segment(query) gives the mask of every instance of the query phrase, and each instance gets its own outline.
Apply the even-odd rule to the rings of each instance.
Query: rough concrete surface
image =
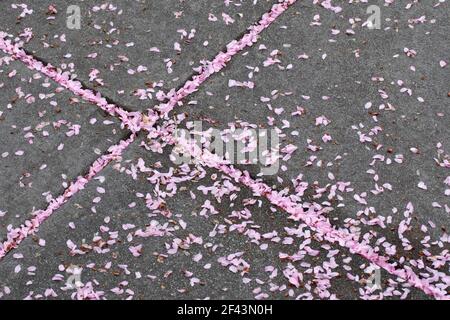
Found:
[[[326,1],[298,0],[261,33],[257,42],[234,55],[225,67],[205,81],[148,132],[140,130],[135,141],[53,213],[31,233],[0,258],[0,299],[428,299],[449,297],[450,276],[450,4],[448,0],[424,1],[376,0],[369,3],[380,8],[380,29],[369,29],[366,24],[368,3],[361,1]],[[78,1],[9,1],[0,1],[0,37],[13,41],[38,60],[71,73],[73,78],[128,111],[145,112],[164,102],[231,42],[239,39],[279,1],[254,0]],[[132,133],[116,119],[36,70],[30,70],[19,58],[0,51],[0,243],[9,239],[14,229],[24,224],[64,192],[77,177],[85,175],[98,158]],[[195,121],[201,122],[204,131],[215,129],[234,134],[232,140],[255,142],[247,133],[265,129],[278,136],[281,144],[269,150],[279,155],[278,169],[272,175],[260,175],[261,164],[228,163],[278,192],[275,197],[294,203],[297,209],[318,217],[371,250],[364,258],[345,241],[327,241],[326,226],[286,212],[265,193],[253,193],[248,187],[198,159],[189,164],[177,164],[167,139],[173,125],[190,130]],[[422,283],[380,268],[375,254],[383,256],[393,269],[416,273]],[[80,29],[68,29],[66,11],[71,4],[81,9]]]

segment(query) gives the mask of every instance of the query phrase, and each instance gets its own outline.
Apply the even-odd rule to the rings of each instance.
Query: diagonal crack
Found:
[[[134,141],[134,133],[142,130],[153,131],[157,122],[165,118],[184,98],[197,91],[201,84],[214,74],[223,69],[232,58],[246,47],[254,44],[257,40],[258,35],[298,0],[285,0],[273,6],[271,11],[265,14],[257,24],[250,27],[248,32],[238,41],[234,41],[227,46],[227,51],[219,53],[203,70],[200,74],[194,76],[175,92],[167,102],[150,109],[147,115],[125,110],[115,105],[110,105],[107,100],[98,93],[94,94],[91,90],[83,89],[81,83],[68,79],[67,74],[62,74],[53,68],[47,68],[22,50],[4,39],[0,39],[0,49],[14,56],[26,64],[50,77],[76,94],[95,104],[112,115],[120,118],[123,124],[133,132],[132,137]],[[252,179],[248,173],[228,165],[225,161],[206,151],[198,148],[188,141],[173,137],[168,144],[180,147],[204,165],[218,170],[251,189],[255,195],[265,197],[274,205],[289,213],[292,220],[301,220],[311,228],[319,238],[349,249],[353,254],[357,254],[390,273],[403,279],[413,286],[438,299],[450,299],[445,291],[430,284],[425,280],[416,275],[410,268],[398,268],[393,264],[389,263],[387,257],[379,255],[371,246],[358,242],[357,236],[345,229],[337,229],[319,212],[309,210],[305,211],[303,207],[292,200],[290,195],[284,195],[274,190],[263,182]],[[65,203],[61,202],[55,209],[51,208],[41,212],[45,220],[58,208]],[[126,140],[123,144],[123,149],[119,145],[120,153],[133,141]],[[159,137],[167,133],[158,132]],[[25,234],[21,237],[26,238],[29,234]],[[80,190],[75,188],[75,192]],[[32,228],[33,233],[36,228]]]
[[[48,207],[44,210],[35,211],[33,218],[27,221],[19,227],[13,229],[8,232],[6,241],[0,244],[0,261],[11,251],[19,246],[19,244],[29,236],[35,234],[41,225],[43,223],[57,210],[62,207],[65,203],[86,186],[94,177],[114,160],[120,157],[123,151],[131,144],[135,141],[136,135],[135,133],[131,133],[128,138],[122,140],[116,145],[111,146],[108,150],[108,153],[104,154],[100,157],[89,167],[88,171],[84,176],[80,176],[66,189],[62,195],[51,201]]]
[[[44,58],[43,58],[38,55],[37,55],[22,47],[21,48],[28,56],[32,56],[36,61],[42,63],[43,65],[52,66],[52,64]],[[104,98],[107,102],[108,104],[117,106],[120,105],[123,110],[129,112],[134,112],[134,111],[131,107],[125,106],[122,104],[120,104],[113,99],[107,96],[104,96]],[[101,94],[98,89],[94,89],[84,81],[80,79],[76,78],[78,79],[76,81],[80,83],[82,87],[93,92],[96,95],[101,95]]]

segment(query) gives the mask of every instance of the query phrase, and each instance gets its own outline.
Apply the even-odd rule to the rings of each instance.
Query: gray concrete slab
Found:
[[[275,175],[261,177],[270,185],[300,196],[302,202],[320,205],[335,226],[348,229],[399,266],[409,268],[448,292],[449,167],[443,163],[450,155],[448,118],[449,64],[449,3],[414,2],[410,7],[398,1],[388,5],[382,0],[373,2],[381,7],[382,30],[369,30],[361,25],[368,16],[366,2],[343,3],[338,14],[309,1],[299,1],[262,34],[259,43],[234,59],[222,73],[212,77],[173,114],[186,113],[189,121],[202,120],[205,128],[249,127],[277,128],[284,134],[281,145],[297,147]],[[392,298],[425,299],[430,297],[382,271],[380,278],[383,290],[368,293],[366,279],[373,273],[368,262],[345,249],[319,240],[301,223],[288,220],[286,214],[272,207],[266,200],[254,197],[247,189],[210,170],[188,170],[169,161],[170,147],[157,154],[142,148],[149,141],[139,140],[127,149],[121,162],[112,164],[42,225],[39,232],[26,240],[0,262],[0,299],[73,298],[74,290],[65,288],[72,266],[82,267],[81,280],[86,287],[78,291],[78,298],[88,298],[95,294],[110,299],[173,299],[336,298],[345,299]],[[75,1],[82,13],[82,29],[70,31],[66,25],[66,2],[58,1],[12,6],[13,1],[0,2],[0,29],[26,41],[25,49],[43,60],[72,71],[86,84],[129,109],[142,110],[156,104],[155,92],[176,87],[189,78],[199,61],[213,56],[270,8],[271,1],[201,1],[116,1],[109,4]],[[47,89],[38,78],[18,61],[0,68],[0,135],[5,155],[1,160],[0,238],[4,237],[7,225],[20,225],[34,208],[45,208],[47,191],[54,196],[61,193],[67,183],[86,170],[99,155],[128,133],[120,130],[117,123],[88,104],[75,101],[70,93],[58,91],[52,82]],[[196,29],[194,39],[180,39],[180,29]],[[81,124],[80,134],[69,138],[66,134],[71,124]],[[260,167],[237,165],[257,177]],[[133,92],[144,87],[148,99],[142,101]],[[227,13],[236,22],[226,25],[221,12]],[[165,59],[173,61],[173,72],[168,74]],[[33,37],[26,39],[29,32],[19,36],[26,28],[32,28]],[[59,120],[68,120],[57,130],[52,125]],[[301,174],[306,185],[291,182]],[[94,68],[100,71],[96,78],[89,75]],[[176,41],[181,45],[181,54],[173,47]],[[19,86],[25,95],[17,100]],[[28,131],[35,136],[29,145]],[[160,52],[149,52],[151,47],[159,48]],[[406,210],[408,202],[415,208]]]
[[[0,135],[1,139],[0,156],[1,177],[0,182],[0,210],[2,214],[0,218],[0,240],[4,240],[9,226],[17,227],[31,217],[34,211],[46,208],[50,200],[59,196],[76,177],[86,174],[90,165],[112,145],[115,144],[127,135],[126,131],[121,129],[116,119],[107,116],[95,106],[76,100],[72,94],[60,88],[53,82],[28,69],[20,62],[7,62],[1,56],[2,62],[0,69]]]
[[[120,163],[113,163],[56,214],[43,225],[35,237],[29,238],[12,254],[8,255],[0,265],[0,273],[6,276],[0,279],[0,289],[7,287],[6,299],[41,298],[71,299],[76,290],[66,288],[74,266],[82,268],[80,279],[85,289],[79,290],[80,296],[102,292],[101,297],[111,299],[238,299],[271,298],[282,299],[305,298],[378,298],[380,291],[365,295],[366,281],[371,275],[368,263],[343,249],[317,241],[304,225],[288,220],[286,214],[272,208],[266,201],[253,197],[248,191],[214,172],[193,168],[172,172],[172,164],[165,156],[151,153],[139,146],[139,142],[129,147]],[[389,298],[398,298],[409,289],[396,284],[396,279],[382,272],[381,281],[384,294]],[[150,194],[155,201],[159,196],[165,197],[160,205],[151,210],[146,202]],[[165,235],[143,237],[139,230],[149,232],[151,226]],[[408,298],[427,298],[414,288]],[[170,195],[175,185],[177,189],[176,196]],[[357,280],[348,280],[347,275],[354,275]],[[45,246],[38,246],[39,240],[45,240]],[[89,281],[94,290],[87,290]],[[394,296],[393,289],[399,290]]]
[[[178,0],[154,1],[111,1],[107,3],[98,2],[76,1],[69,2],[58,0],[27,4],[27,8],[34,11],[20,18],[23,8],[13,8],[14,1],[4,1],[0,4],[1,12],[0,30],[18,37],[26,29],[30,29],[34,36],[23,46],[38,57],[57,66],[64,64],[67,70],[71,70],[88,86],[101,92],[125,107],[135,110],[144,110],[157,104],[156,94],[160,91],[166,92],[181,85],[194,74],[193,68],[199,66],[201,60],[211,59],[231,41],[239,37],[266,12],[269,11],[275,0],[242,1],[231,1],[227,4],[221,0],[182,1]],[[81,19],[80,30],[67,28],[67,20],[71,15],[67,13],[67,8],[74,5],[80,7]],[[90,77],[93,68],[99,72],[95,79]],[[48,9],[51,4],[57,13]]]
[[[409,11],[399,1],[385,7],[382,1],[373,1],[381,7],[382,30],[371,30],[361,25],[368,17],[365,3],[341,4],[343,10],[340,14],[303,2],[298,2],[262,34],[259,44],[234,59],[220,76],[210,79],[200,91],[192,96],[181,111],[188,113],[190,121],[201,120],[205,128],[225,129],[234,126],[240,127],[253,124],[260,128],[279,128],[284,136],[282,146],[292,145],[297,148],[276,175],[263,177],[270,184],[279,189],[288,188],[292,194],[297,192],[292,181],[302,174],[302,181],[309,183],[303,199],[317,195],[314,201],[332,210],[329,215],[337,226],[351,225],[362,233],[379,232],[376,238],[385,237],[399,249],[403,248],[396,231],[403,220],[407,204],[411,202],[414,208],[411,228],[407,232],[415,250],[397,253],[410,259],[417,259],[427,248],[420,243],[428,234],[434,242],[433,249],[445,256],[449,244],[445,240],[450,224],[448,186],[448,168],[437,165],[435,159],[448,157],[450,151],[449,102],[448,94],[450,79],[449,67],[440,64],[449,60],[449,4],[415,3]],[[344,191],[330,196],[332,188],[347,182],[351,183]],[[389,227],[372,226],[385,219],[393,219]],[[257,177],[259,167],[246,166]],[[422,24],[412,21],[426,15],[426,22]],[[245,82],[253,82],[253,89],[240,85]],[[418,53],[405,52],[405,47]],[[448,273],[448,266],[440,269]],[[327,136],[332,140],[325,143]]]

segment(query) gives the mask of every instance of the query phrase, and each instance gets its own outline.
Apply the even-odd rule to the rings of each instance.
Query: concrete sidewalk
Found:
[[[194,121],[201,121],[203,129],[234,130],[271,129],[281,137],[279,170],[273,175],[260,176],[258,165],[235,164],[237,169],[246,170],[306,211],[328,218],[330,224],[387,259],[397,269],[413,272],[443,295],[449,295],[450,161],[450,65],[450,9],[448,1],[412,3],[373,1],[380,8],[381,29],[369,30],[364,24],[368,17],[366,3],[344,3],[328,8],[329,1],[297,1],[269,26],[254,45],[234,56],[227,66],[204,83],[155,126],[154,131],[138,133],[136,140],[39,226],[39,231],[29,236],[0,261],[0,299],[433,299],[409,280],[382,270],[341,243],[329,243],[323,233],[311,231],[311,223],[294,217],[226,175],[201,164],[178,165],[171,161],[172,147],[153,137],[173,124],[189,129]],[[94,90],[126,110],[145,112],[162,102],[200,70],[196,68],[212,59],[232,41],[238,39],[278,1],[177,1],[63,1],[42,1],[35,3],[0,2],[0,35],[17,42],[34,58],[70,72],[88,89]],[[131,134],[118,120],[7,54],[0,53],[0,69],[0,237],[1,241],[59,196],[101,156]],[[82,26],[78,31],[67,28],[67,6],[79,6]]]

